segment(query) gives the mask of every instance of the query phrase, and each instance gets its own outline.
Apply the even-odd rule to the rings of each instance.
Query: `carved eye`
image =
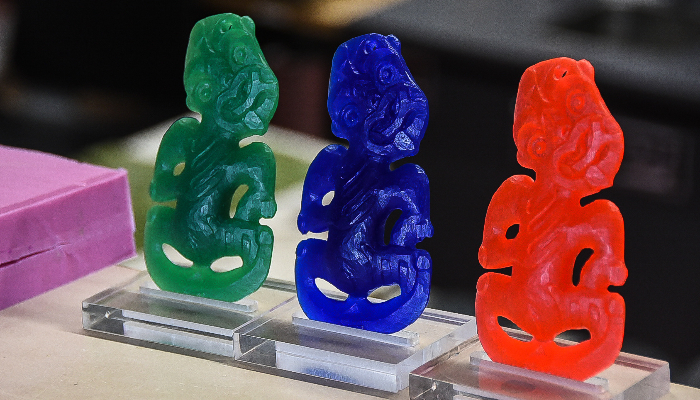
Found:
[[[233,56],[234,60],[237,64],[244,64],[247,54],[247,49],[245,46],[241,45],[235,48],[233,52]]]
[[[369,54],[375,50],[376,50],[378,46],[375,40],[368,40],[364,42],[363,50],[364,54]]]
[[[391,82],[394,76],[394,68],[389,64],[382,64],[378,70],[378,75],[379,81],[383,84],[387,84]]]
[[[206,82],[201,82],[203,83],[198,84],[196,90],[197,97],[199,98],[201,102],[206,103],[211,99],[212,95],[212,89],[210,83]]]
[[[354,127],[359,121],[359,114],[356,106],[352,104],[347,104],[341,112],[341,117],[342,119],[348,127]]]
[[[579,91],[575,91],[568,96],[567,105],[570,111],[575,114],[579,114],[584,111],[587,103],[587,98],[584,92]]]
[[[538,157],[542,157],[546,153],[547,149],[547,144],[544,138],[536,136],[532,138],[529,144],[530,153]]]

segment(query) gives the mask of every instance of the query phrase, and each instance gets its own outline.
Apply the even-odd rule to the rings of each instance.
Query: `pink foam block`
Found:
[[[135,246],[133,235],[135,229],[126,171],[109,169],[39,152],[0,146],[0,310],[76,279],[98,269],[114,264],[135,255]]]

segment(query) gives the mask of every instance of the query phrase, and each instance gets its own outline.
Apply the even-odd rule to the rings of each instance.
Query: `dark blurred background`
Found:
[[[434,261],[432,307],[472,314],[476,280],[484,272],[477,259],[486,209],[495,190],[509,176],[528,172],[517,164],[512,139],[513,109],[520,75],[529,65],[561,55],[592,62],[600,92],[624,131],[627,151],[614,187],[596,196],[615,201],[625,218],[628,282],[620,290],[628,305],[624,351],[670,361],[672,381],[700,387],[700,221],[697,148],[700,113],[700,0],[510,1],[498,0],[242,0],[100,1],[0,0],[0,143],[72,156],[94,143],[126,135],[185,112],[182,72],[189,31],[196,21],[213,13],[230,12],[251,16],[256,22],[258,39],[268,61],[280,81],[280,102],[273,124],[332,139],[325,103],[331,58],[337,46],[352,37],[369,32],[395,35],[401,39],[407,64],[430,101],[430,123],[419,155],[410,160],[421,165],[430,176],[434,237],[424,242]]]

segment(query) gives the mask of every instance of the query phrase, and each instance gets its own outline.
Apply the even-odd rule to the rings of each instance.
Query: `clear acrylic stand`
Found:
[[[236,330],[272,309],[295,299],[295,288],[291,284],[269,280],[257,291],[238,302],[232,303],[158,290],[145,270],[128,282],[120,286],[103,291],[83,301],[83,327],[87,330],[114,335],[141,343],[156,343],[203,353],[234,358],[238,350]]]
[[[596,376],[584,382],[569,379],[493,362],[485,354],[477,336],[461,344],[442,356],[414,370],[410,375],[410,398],[414,400],[447,399],[503,399],[544,400],[552,399],[611,400],[632,399],[651,400],[660,398],[670,390],[670,370],[667,362],[633,355],[621,352],[614,364]],[[510,335],[523,340],[530,340],[529,334],[519,331],[507,330]],[[563,346],[571,342],[562,341]]]
[[[349,390],[355,385],[362,388],[376,389],[389,392],[397,392],[407,387],[410,371],[448,351],[459,343],[476,334],[476,325],[473,317],[430,309],[426,309],[418,320],[402,331],[389,335],[309,320],[304,315],[296,299],[281,306],[239,329],[240,356],[236,355],[238,361],[253,364],[264,369],[291,372],[295,378],[315,382],[320,378],[336,382],[349,383]]]

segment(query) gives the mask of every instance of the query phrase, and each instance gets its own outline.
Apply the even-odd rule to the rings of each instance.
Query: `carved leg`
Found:
[[[214,235],[199,238],[195,238],[199,247],[194,249],[172,242],[171,232],[182,228],[177,224],[175,210],[164,206],[154,206],[149,212],[146,227],[144,251],[149,272],[157,285],[165,290],[226,301],[237,301],[258,289],[267,276],[272,252],[273,238],[270,228],[265,226],[238,226],[238,228],[217,226]],[[185,256],[193,252],[199,253],[196,257],[192,257],[194,262],[193,267],[185,268],[173,264],[164,254],[162,248],[163,243],[170,243]],[[211,260],[234,255],[240,255],[245,263],[242,267],[227,272],[216,272],[210,269]]]
[[[373,255],[375,269],[372,272],[372,289],[388,285],[398,284],[402,290],[400,295],[380,303],[373,303],[365,298],[370,293],[366,290],[362,297],[356,299],[354,326],[360,326],[365,329],[386,333],[395,332],[404,328],[414,322],[420,315],[427,305],[429,295],[432,264],[430,256],[426,251],[418,249],[407,249],[396,246],[390,246]]]
[[[511,289],[511,276],[490,272],[481,276],[477,283],[477,292],[475,304],[477,327],[482,345],[493,361],[515,365],[512,361],[513,356],[520,352],[522,343],[510,337],[503,329],[498,322],[498,317],[502,316],[515,322],[511,310],[511,302],[516,302],[520,300],[513,297],[514,293]]]
[[[383,254],[377,257],[381,275],[380,286],[386,285],[399,284],[402,293],[396,297],[381,303],[367,303],[366,311],[368,315],[363,323],[366,329],[388,333],[394,332],[402,329],[414,322],[420,315],[427,305],[429,296],[432,266],[432,261],[428,252],[421,249],[408,250],[401,248],[405,253]]]
[[[497,315],[508,317],[507,313],[495,308],[499,303],[503,303],[509,295],[508,288],[493,279],[483,285],[480,280],[476,306],[476,314],[480,340],[485,350],[494,361],[579,380],[587,379],[609,365],[617,356],[621,347],[624,327],[624,305],[619,295],[611,293],[603,299],[587,290],[578,290],[563,294],[559,300],[571,311],[556,318],[551,323],[558,321],[557,333],[567,329],[588,329],[591,333],[591,339],[575,345],[567,346],[558,345],[552,340],[534,340],[523,342],[510,337],[497,325]],[[568,326],[562,327],[565,322]]]
[[[322,293],[315,284],[315,279],[320,278],[331,281],[330,269],[337,267],[327,265],[325,257],[327,242],[317,239],[309,239],[300,243],[297,249],[296,273],[297,295],[303,310],[309,318],[327,322],[385,333],[392,333],[402,329],[417,319],[425,307],[429,296],[431,263],[428,253],[420,250],[411,255],[398,258],[407,260],[403,273],[400,268],[389,268],[381,286],[385,284],[403,283],[401,295],[381,303],[371,303],[366,297],[366,293],[362,296],[349,296],[344,302],[329,298]],[[407,280],[413,283],[406,286]],[[396,259],[392,259],[393,263],[397,264]]]
[[[235,159],[231,160],[232,164],[226,168],[228,178],[236,187],[241,184],[247,185],[248,189],[236,207],[235,218],[246,221],[257,221],[261,218],[270,218],[275,215],[277,207],[274,197],[276,172],[275,165],[275,160],[271,150],[264,143],[256,142],[243,147]]]
[[[169,207],[157,205],[151,208],[147,215],[147,222],[145,227],[144,254],[148,270],[153,280],[161,289],[181,293],[185,292],[193,271],[189,268],[185,268],[172,263],[165,254],[163,250],[163,244],[173,244],[171,234],[173,231],[173,225],[175,210]]]
[[[299,243],[296,250],[295,279],[298,300],[305,314],[311,319],[327,322],[336,323],[336,316],[344,311],[343,303],[329,298],[323,294],[317,286],[315,280],[317,278],[329,280],[328,267],[325,263],[324,257],[327,245],[326,241],[318,239],[308,239]]]
[[[572,328],[588,329],[592,338],[579,344],[563,348],[558,368],[566,369],[574,379],[586,379],[611,364],[618,355],[621,348],[624,334],[625,304],[621,296],[616,293],[607,293],[601,297],[600,293],[586,289],[570,292],[571,303],[577,302],[577,306],[570,308],[576,311],[571,314]]]

